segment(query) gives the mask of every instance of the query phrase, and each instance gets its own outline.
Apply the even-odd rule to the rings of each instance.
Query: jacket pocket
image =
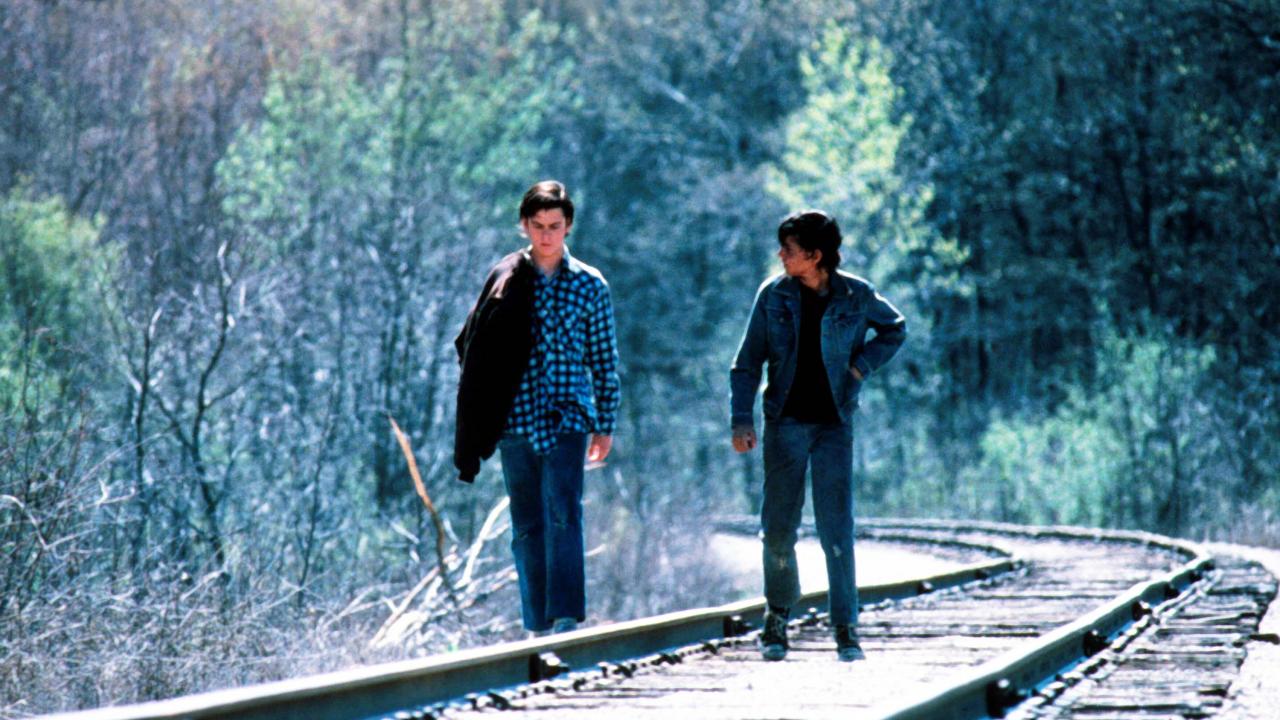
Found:
[[[829,320],[829,335],[825,339],[829,342],[829,346],[825,348],[831,358],[842,358],[846,364],[860,342],[861,338],[865,333],[865,313],[859,312],[845,312],[832,316]]]
[[[781,305],[767,307],[767,331],[770,350],[770,359],[776,362],[790,355],[795,344],[795,323],[790,309]]]

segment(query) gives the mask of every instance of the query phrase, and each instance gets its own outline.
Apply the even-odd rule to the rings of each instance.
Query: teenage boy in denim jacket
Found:
[[[752,408],[766,360],[768,367],[763,406],[765,422],[763,444],[765,477],[762,510],[764,585],[768,606],[759,643],[765,660],[782,660],[788,651],[787,624],[791,606],[801,597],[795,547],[804,499],[806,467],[811,473],[817,532],[826,558],[830,600],[829,611],[840,661],[863,659],[857,628],[858,605],[853,544],[852,418],[862,383],[894,355],[906,337],[904,316],[865,280],[839,270],[841,235],[836,221],[823,212],[810,210],[791,214],[778,227],[779,256],[786,272],[767,280],[759,289],[743,340],[730,372],[733,445],[738,453],[751,451],[757,444]]]

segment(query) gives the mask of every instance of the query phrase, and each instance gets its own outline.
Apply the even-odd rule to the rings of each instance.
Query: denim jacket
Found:
[[[856,407],[861,383],[853,375],[850,369],[856,367],[865,379],[882,366],[896,353],[906,337],[906,324],[904,316],[866,280],[847,273],[836,271],[830,275],[831,299],[821,321],[822,355],[834,401],[843,422],[849,422]],[[765,420],[774,420],[780,416],[796,372],[801,309],[800,280],[781,274],[764,282],[758,291],[748,325],[730,373],[731,401],[731,421],[734,426],[753,426],[753,403],[760,384],[762,366],[768,361],[763,407]],[[869,329],[876,333],[870,341],[865,340]]]

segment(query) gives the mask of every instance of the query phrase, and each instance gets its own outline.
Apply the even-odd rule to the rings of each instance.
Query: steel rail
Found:
[[[404,710],[461,700],[472,695],[545,680],[567,671],[591,669],[600,664],[635,659],[676,648],[744,635],[762,622],[765,603],[762,597],[718,606],[671,613],[551,636],[462,651],[441,656],[391,663],[133,705],[45,716],[45,720],[266,720],[346,720],[384,716]],[[858,588],[860,597],[865,604],[902,599],[986,579],[1022,568],[1025,562],[999,546],[965,542],[947,538],[923,539],[908,528],[880,530],[877,539],[971,547],[1001,556],[944,572]],[[822,606],[827,601],[826,589],[803,595],[798,607]]]
[[[1182,566],[1147,582],[1137,583],[1125,592],[1077,620],[984,663],[955,680],[929,687],[913,698],[873,709],[869,717],[885,720],[967,720],[1001,716],[1072,667],[1107,648],[1129,628],[1159,606],[1177,600],[1214,567],[1214,557],[1195,543],[1143,532],[1094,530],[1059,526],[1039,528],[993,523],[885,520],[874,523],[878,528],[929,527],[950,532],[974,531],[1034,537],[1047,537],[1134,543],[1176,551],[1188,559]]]

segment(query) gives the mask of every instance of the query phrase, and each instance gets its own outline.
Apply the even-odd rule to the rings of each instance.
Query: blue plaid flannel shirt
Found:
[[[560,267],[550,279],[539,271],[536,283],[534,302],[534,344],[507,422],[506,432],[527,437],[536,453],[545,453],[553,448],[558,434],[572,432],[613,435],[620,398],[620,384],[617,370],[618,358],[613,312],[608,285],[599,271],[571,257],[566,247]]]

